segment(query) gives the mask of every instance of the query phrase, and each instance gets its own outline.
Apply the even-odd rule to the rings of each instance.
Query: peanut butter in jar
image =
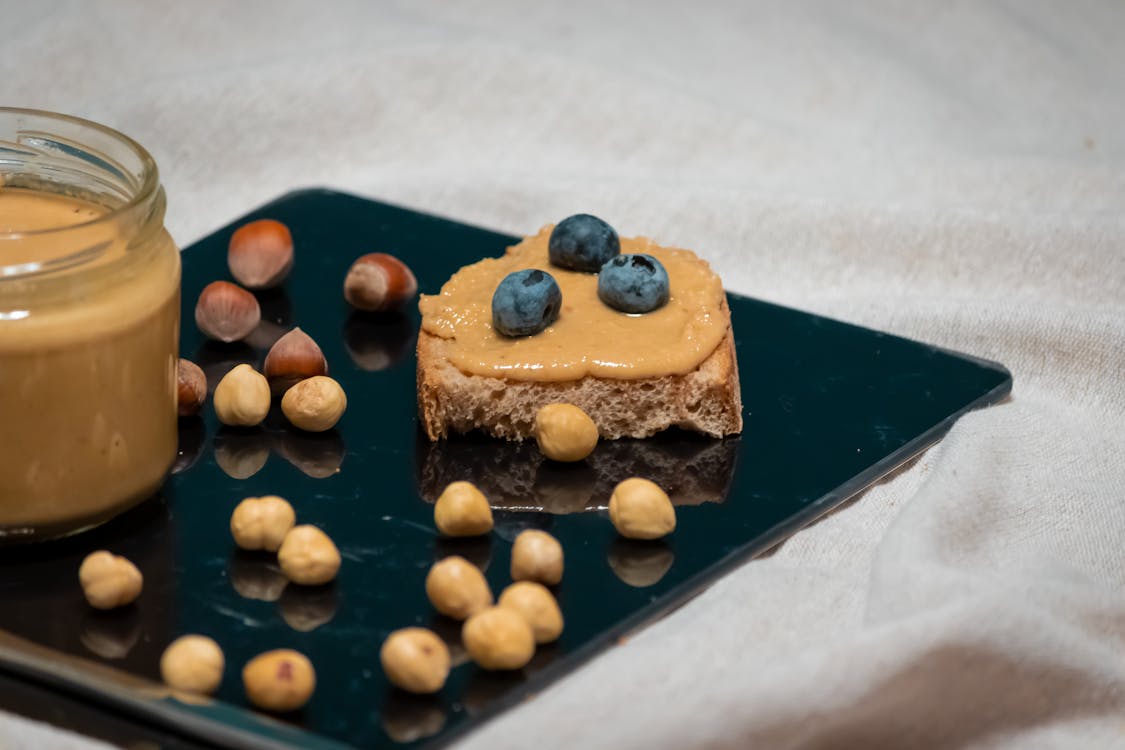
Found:
[[[7,151],[0,163],[0,543],[56,537],[97,525],[155,493],[176,454],[176,362],[178,346],[180,254],[163,226],[165,202],[154,162],[144,149],[123,135],[89,122],[42,112],[0,109],[0,143]]]

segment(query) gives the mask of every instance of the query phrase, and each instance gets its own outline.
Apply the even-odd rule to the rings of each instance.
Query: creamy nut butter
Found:
[[[102,167],[71,164],[64,153],[53,166],[73,181],[43,180],[33,173],[49,155],[36,154],[19,174],[4,174],[0,190],[0,541],[42,538],[70,533],[99,523],[155,493],[175,456],[177,439],[176,392],[180,266],[178,251],[163,226],[164,199],[150,159],[135,143],[90,123],[64,118],[60,127],[93,127],[99,158],[116,169],[106,180],[82,179]],[[14,112],[35,122],[37,132],[60,116],[0,109],[0,125]],[[112,152],[106,133],[121,139],[126,153]],[[96,187],[118,179],[117,189],[100,194]],[[132,148],[138,152],[132,175],[127,157]],[[0,127],[0,139],[12,138]]]
[[[714,351],[727,333],[728,320],[721,280],[700,257],[686,250],[661,247],[648,238],[620,238],[622,254],[645,253],[657,258],[666,268],[670,281],[670,301],[655,311],[637,315],[621,313],[605,305],[597,296],[597,274],[570,271],[549,264],[548,243],[553,226],[548,226],[509,249],[503,257],[485,259],[458,270],[436,295],[423,295],[419,303],[424,331],[450,341],[449,360],[466,373],[520,380],[557,381],[591,376],[628,379],[688,373],[694,369]],[[497,285],[508,273],[525,268],[537,268],[553,275],[562,291],[562,306],[558,321],[534,336],[507,338],[492,329],[491,300]]]

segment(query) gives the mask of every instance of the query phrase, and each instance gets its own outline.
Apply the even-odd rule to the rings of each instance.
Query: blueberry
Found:
[[[508,274],[497,287],[492,298],[492,314],[494,328],[502,334],[513,337],[533,335],[543,330],[557,319],[560,312],[562,297],[560,288],[551,274],[537,269],[525,269]]]
[[[587,272],[598,272],[605,263],[620,254],[620,243],[616,231],[603,220],[588,214],[575,214],[559,222],[551,232],[548,245],[549,256],[551,264],[568,269]]]
[[[602,267],[598,276],[598,296],[607,305],[617,310],[628,313],[645,313],[663,306],[669,300],[669,277],[663,265],[655,258],[646,254],[629,254],[616,256]]]

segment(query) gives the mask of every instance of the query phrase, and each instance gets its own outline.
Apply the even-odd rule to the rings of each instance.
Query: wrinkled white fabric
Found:
[[[157,156],[169,198],[168,226],[184,246],[246,210],[292,188],[324,184],[519,234],[580,209],[604,216],[621,230],[696,249],[709,258],[733,290],[1002,361],[1015,373],[1010,401],[966,418],[920,460],[786,542],[769,557],[746,564],[682,609],[467,738],[464,748],[1125,748],[1125,44],[1125,6],[1115,2],[861,3],[609,2],[530,3],[496,0],[373,2],[5,3],[0,101],[91,116],[135,136]],[[75,747],[82,742],[6,715],[0,718],[0,746]]]

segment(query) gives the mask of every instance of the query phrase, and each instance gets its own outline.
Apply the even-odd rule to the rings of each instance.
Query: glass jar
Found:
[[[0,108],[0,542],[57,537],[95,526],[154,494],[175,457],[177,440],[176,377],[179,325],[180,263],[178,251],[163,225],[165,199],[154,160],[139,144],[120,133],[89,121],[46,112]]]

